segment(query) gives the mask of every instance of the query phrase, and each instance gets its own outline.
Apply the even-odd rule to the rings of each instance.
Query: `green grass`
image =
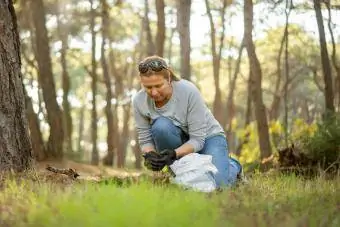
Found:
[[[35,182],[28,180],[21,181],[7,180],[0,191],[0,226],[56,226],[60,227],[75,226],[135,226],[139,227],[168,226],[203,226],[340,226],[340,178],[330,181],[319,178],[312,180],[304,180],[294,176],[266,176],[258,174],[252,178],[249,185],[244,185],[226,190],[221,193],[207,194],[181,190],[177,187],[159,186],[143,183],[126,187],[119,187],[114,184],[75,184],[62,187],[58,184]]]

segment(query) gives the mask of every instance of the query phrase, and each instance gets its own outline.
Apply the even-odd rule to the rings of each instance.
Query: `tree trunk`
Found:
[[[191,50],[190,37],[190,18],[191,0],[180,0],[178,1],[177,2],[177,27],[179,35],[180,41],[180,74],[182,78],[189,80],[191,79],[191,71],[190,54]]]
[[[129,140],[129,124],[131,113],[130,114],[131,104],[129,103],[123,106],[124,116],[123,126],[120,143],[120,147],[119,151],[120,155],[118,155],[118,162],[117,164],[119,168],[123,168],[125,165],[126,154],[128,142]]]
[[[15,12],[12,0],[0,1],[0,22],[1,26],[0,39],[0,171],[8,170],[23,171],[31,167],[32,149],[28,129],[27,120],[25,112],[25,103],[21,73],[20,44]]]
[[[108,7],[106,0],[101,0],[102,10],[102,34],[101,57],[101,62],[106,89],[106,102],[105,111],[107,119],[107,151],[109,155],[108,155],[111,160],[107,160],[106,159],[105,164],[113,164],[113,154],[115,146],[114,141],[115,133],[113,120],[113,116],[112,105],[111,100],[113,99],[111,78],[109,74],[107,62],[105,54],[105,50],[106,42],[108,34],[107,29],[109,28],[109,24]]]
[[[96,13],[94,7],[93,0],[89,0],[90,2],[91,7],[90,26],[92,43],[91,54],[91,71],[92,81],[91,85],[92,93],[92,101],[91,122],[91,126],[92,135],[91,133],[92,141],[92,153],[91,164],[96,165],[100,164],[99,163],[99,156],[97,146],[97,107],[96,103],[97,87],[97,64],[95,55],[96,51],[96,42],[95,21]]]
[[[316,18],[318,26],[319,35],[320,49],[322,65],[324,78],[325,90],[325,98],[326,116],[330,113],[334,113],[335,110],[334,105],[334,95],[333,90],[332,75],[327,46],[323,22],[323,18],[321,10],[321,5],[320,0],[313,0],[314,2],[314,8],[316,16]]]
[[[261,159],[269,157],[272,153],[270,143],[269,130],[268,128],[267,115],[262,96],[262,73],[259,61],[256,54],[255,48],[252,37],[253,19],[253,4],[252,0],[245,0],[244,7],[244,32],[245,44],[247,51],[251,70],[252,70],[251,76],[253,103],[254,101],[256,120],[257,118],[257,128],[259,137],[259,141],[261,153]]]
[[[164,9],[165,7],[164,0],[156,0],[157,21],[157,25],[156,44],[156,51],[157,55],[163,57],[164,53],[165,34],[166,31],[165,26],[165,16]]]
[[[66,57],[68,46],[68,36],[67,31],[65,26],[62,21],[61,23],[60,17],[59,10],[58,8],[57,19],[58,34],[61,41],[60,59],[62,68],[62,76],[63,98],[63,106],[64,138],[64,142],[65,146],[64,147],[66,152],[71,152],[73,151],[72,144],[72,136],[73,126],[71,114],[71,109],[70,104],[68,100],[68,96],[70,91],[70,82],[69,75],[67,67],[67,62]],[[57,7],[61,7],[60,5]]]
[[[335,87],[335,94],[337,94],[337,98],[338,100],[337,104],[338,110],[339,112],[340,104],[340,65],[337,58],[336,47],[333,31],[332,26],[332,17],[330,8],[330,1],[325,1],[326,6],[328,11],[328,28],[331,36],[332,48],[332,56],[331,54],[332,62],[336,72]]]
[[[50,128],[50,134],[47,148],[48,152],[48,155],[54,158],[61,159],[63,156],[63,145],[64,131],[62,122],[62,113],[57,103],[56,98],[56,94],[55,83],[53,77],[52,67],[49,44],[48,32],[46,26],[45,12],[45,8],[42,0],[31,0],[31,9],[34,26],[35,27],[37,56],[36,57],[38,64],[39,71],[38,72],[38,77],[43,93],[43,98],[46,106],[47,116],[47,120],[49,124]]]
[[[168,43],[169,43],[168,45],[167,56],[169,63],[170,67],[172,63],[172,62],[173,42],[172,42],[176,29],[175,27],[171,27],[170,30],[170,34],[168,38]],[[172,10],[169,14],[170,20],[171,20],[171,24],[174,23],[175,19],[176,16],[172,14]]]
[[[139,149],[138,142],[138,135],[136,130],[134,130],[134,139],[135,143],[132,149],[133,149],[133,150],[135,157],[135,168],[138,169],[142,169],[142,157],[141,153]]]
[[[77,149],[78,152],[82,152],[83,150],[82,144],[84,132],[84,120],[85,108],[85,104],[82,104],[82,107],[80,107],[79,112],[80,110],[79,117],[78,134]]]
[[[32,155],[37,161],[41,161],[47,159],[47,153],[41,131],[40,124],[38,116],[40,112],[36,113],[34,112],[32,100],[28,95],[24,85],[24,91],[26,110],[26,115],[28,119],[31,142],[32,142],[32,151],[33,149]],[[29,59],[29,58],[25,53],[25,48],[28,48],[23,44],[21,44],[21,55],[25,61],[25,68],[23,74],[26,75],[30,75],[30,77],[33,77],[33,69],[38,71],[38,67],[35,64],[34,60]],[[38,90],[38,99],[40,99],[40,90],[39,85],[36,87]],[[31,78],[29,84],[33,87],[32,83],[33,79]],[[40,101],[39,104],[39,111],[41,110]]]
[[[246,127],[250,124],[252,115],[252,92],[251,73],[251,69],[249,69],[249,75],[247,85],[247,104],[245,113],[245,117],[244,128],[248,128]],[[240,156],[242,151],[243,146],[247,144],[249,141],[250,134],[251,133],[247,132],[243,141],[241,141],[236,150],[235,153],[238,156]]]
[[[287,34],[285,29],[283,36],[281,40],[280,45],[278,56],[276,60],[277,74],[277,81],[276,79],[274,94],[273,101],[272,101],[269,113],[269,119],[272,120],[277,120],[279,116],[280,111],[281,97],[281,82],[282,78],[281,61],[283,50]]]
[[[239,73],[242,54],[244,47],[244,43],[243,39],[240,47],[236,64],[235,69],[233,76],[230,81],[229,90],[226,103],[224,108],[226,109],[226,110],[222,112],[227,113],[227,119],[222,122],[226,122],[223,124],[227,135],[229,146],[230,151],[236,152],[235,144],[236,132],[233,131],[232,124],[235,114],[236,109],[234,100],[234,96],[236,88],[236,81]]]
[[[231,79],[228,91],[227,101],[225,105],[225,109],[227,110],[223,111],[224,112],[228,113],[227,116],[227,125],[226,130],[227,132],[231,132],[231,128],[232,120],[235,114],[234,94],[235,92],[237,78],[239,73],[240,69],[242,54],[244,47],[244,41],[243,39],[241,45],[239,49],[238,56],[237,60],[235,64],[235,70],[233,75]]]
[[[144,23],[144,31],[146,32],[147,48],[147,54],[148,56],[156,54],[155,53],[155,46],[153,40],[153,38],[150,26],[149,13],[149,5],[148,0],[145,0],[144,3],[144,10],[145,8],[144,15],[144,19],[143,17]]]
[[[215,89],[215,94],[213,106],[213,113],[216,119],[222,124],[223,124],[223,122],[222,118],[224,118],[222,98],[221,99],[220,79],[219,81],[220,75],[220,68],[221,58],[224,40],[225,32],[225,10],[227,6],[227,0],[223,0],[223,5],[221,11],[221,19],[222,29],[221,33],[219,47],[217,51],[216,47],[216,30],[213,19],[208,0],[205,0],[206,10],[209,18],[211,33],[210,31],[211,46],[213,69],[213,73]]]
[[[292,6],[292,0],[286,0],[286,9],[285,13],[286,17],[285,29],[284,33],[286,38],[285,39],[285,81],[286,81],[284,85],[284,121],[285,141],[285,146],[288,147],[288,81],[290,80],[289,71],[289,60],[288,56],[289,52],[288,48],[289,44],[289,18]]]
[[[34,111],[32,102],[31,98],[27,95],[26,90],[24,87],[24,91],[26,110],[26,114],[28,119],[31,142],[32,142],[32,154],[34,158],[38,161],[41,161],[47,158],[47,155],[42,135],[40,128],[38,116],[37,115]]]

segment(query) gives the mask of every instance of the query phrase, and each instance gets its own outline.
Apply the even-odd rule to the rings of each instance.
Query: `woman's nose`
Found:
[[[158,94],[157,89],[156,88],[152,88],[151,91],[151,95],[154,96]]]

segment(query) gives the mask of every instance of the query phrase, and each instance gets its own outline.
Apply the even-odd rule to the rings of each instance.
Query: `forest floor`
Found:
[[[292,175],[284,175],[273,172],[268,174],[256,173],[249,178],[249,184],[244,184],[216,193],[207,194],[185,190],[165,182],[158,184],[148,181],[129,181],[125,184],[116,180],[142,176],[143,171],[133,171],[91,166],[70,161],[63,162],[51,162],[39,163],[36,171],[24,175],[0,176],[0,226],[93,226],[193,226],[329,226],[340,226],[340,176],[330,179],[319,177],[311,179],[305,179]],[[48,165],[58,168],[71,168],[76,170],[80,175],[76,180],[62,174],[56,174],[46,170]],[[116,179],[111,181],[102,179]]]

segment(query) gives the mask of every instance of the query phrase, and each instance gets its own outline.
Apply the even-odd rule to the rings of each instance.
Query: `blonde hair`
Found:
[[[149,56],[143,59],[139,64],[145,64],[149,63],[153,61],[158,61],[162,63],[166,68],[163,68],[161,71],[157,72],[156,72],[151,69],[144,73],[139,73],[140,76],[144,76],[148,77],[156,74],[160,74],[164,76],[163,77],[167,79],[170,78],[172,82],[173,81],[178,81],[181,79],[176,76],[171,68],[167,64],[165,59],[161,57],[156,55],[151,55],[153,56]]]

